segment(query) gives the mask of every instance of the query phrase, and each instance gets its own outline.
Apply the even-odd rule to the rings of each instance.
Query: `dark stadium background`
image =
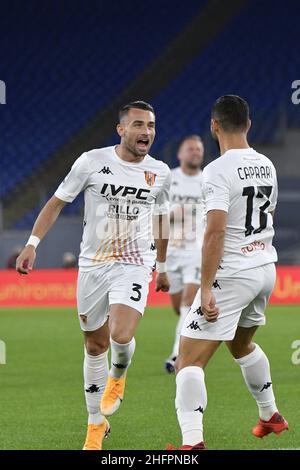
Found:
[[[157,114],[157,136],[151,153],[174,167],[176,163],[176,145],[183,136],[192,133],[200,133],[206,143],[205,164],[217,155],[217,149],[209,136],[210,110],[213,101],[222,94],[238,93],[249,101],[253,125],[250,135],[250,143],[271,158],[278,169],[280,193],[276,221],[277,231],[276,240],[281,264],[300,264],[300,217],[300,171],[299,158],[300,136],[300,104],[292,104],[292,83],[300,78],[299,25],[300,6],[298,1],[247,1],[191,0],[180,2],[165,0],[148,3],[134,0],[129,2],[96,0],[80,1],[69,0],[48,2],[12,0],[1,2],[1,16],[0,79],[6,83],[6,105],[0,105],[1,205],[0,236],[0,268],[4,267],[15,246],[23,244],[41,207],[56,188],[76,158],[85,150],[118,142],[115,127],[118,107],[132,99],[145,99],[153,103]],[[78,254],[81,228],[82,197],[65,209],[56,226],[40,247],[37,268],[61,267],[63,252],[68,251]]]
[[[249,102],[253,124],[249,136],[251,145],[272,159],[277,169],[279,182],[279,200],[275,218],[276,238],[280,267],[275,301],[285,305],[269,307],[268,326],[260,331],[258,337],[270,358],[279,398],[278,402],[290,424],[291,430],[279,440],[255,440],[249,432],[257,417],[255,405],[245,389],[239,371],[221,348],[206,377],[211,400],[207,411],[207,442],[210,449],[248,449],[299,448],[299,353],[295,348],[299,339],[300,269],[300,71],[299,36],[300,2],[295,0],[184,0],[123,1],[119,0],[1,0],[0,6],[0,357],[1,449],[81,449],[84,437],[86,417],[82,391],[82,341],[75,310],[75,290],[76,270],[61,270],[63,253],[70,252],[78,257],[82,228],[82,196],[64,209],[56,224],[39,246],[35,271],[29,276],[19,276],[13,269],[16,249],[26,242],[38,212],[60,183],[77,157],[84,151],[119,142],[115,128],[119,107],[132,100],[140,99],[148,101],[156,108],[157,136],[150,153],[173,167],[177,165],[176,149],[181,138],[188,134],[201,134],[205,145],[205,165],[218,155],[218,150],[210,135],[210,108],[217,97],[226,94],[239,94]],[[176,319],[169,306],[160,306],[169,300],[166,294],[164,298],[151,295],[151,303],[160,304],[148,309],[137,335],[138,347],[129,377],[126,404],[112,421],[113,428],[123,430],[112,434],[106,448],[115,449],[162,449],[169,440],[180,443],[173,402],[174,380],[163,371],[163,363],[172,342]],[[50,305],[64,308],[43,308]],[[5,270],[9,261],[12,269]]]

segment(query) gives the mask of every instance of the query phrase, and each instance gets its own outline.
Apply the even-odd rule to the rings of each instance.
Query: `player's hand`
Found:
[[[36,256],[36,251],[33,245],[26,245],[18,257],[16,261],[16,270],[21,274],[28,274],[32,271],[34,263]]]
[[[167,273],[161,273],[156,275],[156,292],[160,291],[164,292],[168,292],[170,287],[169,281],[168,278]]]
[[[216,322],[219,314],[219,310],[216,306],[216,301],[215,297],[212,292],[210,290],[206,291],[201,291],[201,310],[207,322]]]

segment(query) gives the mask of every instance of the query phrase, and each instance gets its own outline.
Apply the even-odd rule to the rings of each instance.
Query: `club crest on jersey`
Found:
[[[153,186],[155,182],[156,177],[157,175],[149,171],[144,171],[145,180],[148,186]]]

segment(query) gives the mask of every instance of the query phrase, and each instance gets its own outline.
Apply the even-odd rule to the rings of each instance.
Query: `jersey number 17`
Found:
[[[267,224],[267,215],[266,211],[271,203],[269,199],[272,192],[273,186],[258,186],[256,189],[254,186],[244,187],[242,195],[247,197],[246,221],[245,222],[245,236],[250,236],[248,235],[259,233],[266,228]],[[263,198],[264,196],[268,199],[264,204],[259,207],[260,213],[260,226],[255,229],[252,224],[253,202],[254,197]]]

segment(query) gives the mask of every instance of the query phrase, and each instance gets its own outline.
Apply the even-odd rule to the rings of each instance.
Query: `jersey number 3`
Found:
[[[259,233],[266,228],[267,224],[267,216],[266,212],[265,212],[270,205],[271,204],[269,198],[271,194],[273,187],[271,186],[257,186],[257,195],[254,186],[244,187],[242,195],[247,197],[247,205],[245,227],[245,236],[250,236],[248,235]],[[267,197],[267,201],[263,205],[259,207],[260,213],[260,224],[259,228],[255,229],[252,224],[253,205],[253,201],[254,197],[261,198],[265,196]]]

